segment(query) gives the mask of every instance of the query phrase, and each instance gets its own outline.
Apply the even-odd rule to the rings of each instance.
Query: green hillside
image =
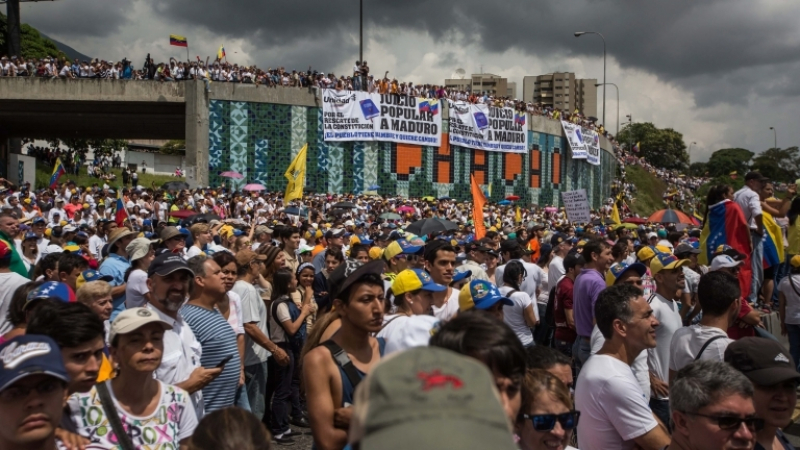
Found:
[[[636,191],[634,195],[635,201],[629,204],[630,208],[640,216],[645,217],[660,209],[664,209],[663,195],[667,187],[664,182],[641,167],[636,165],[626,166],[627,181],[636,186]]]
[[[27,58],[42,58],[47,56],[56,57],[63,60],[66,56],[57,46],[55,42],[42,36],[39,31],[27,24],[21,24],[21,41],[22,57]],[[0,50],[0,54],[5,54],[7,47],[5,36],[7,25],[6,16],[0,12]]]

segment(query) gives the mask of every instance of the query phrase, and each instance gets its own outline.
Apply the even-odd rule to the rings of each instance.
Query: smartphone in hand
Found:
[[[229,355],[222,360],[216,366],[216,368],[224,368],[224,367],[233,357],[233,355]]]

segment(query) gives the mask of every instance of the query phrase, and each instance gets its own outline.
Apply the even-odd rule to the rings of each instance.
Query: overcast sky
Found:
[[[573,37],[573,32],[582,30],[602,32],[607,42],[607,80],[620,86],[620,120],[632,113],[634,121],[650,121],[660,128],[671,127],[682,133],[687,146],[693,141],[692,161],[704,161],[718,148],[743,147],[759,153],[773,145],[772,125],[777,129],[778,147],[800,145],[798,114],[800,55],[800,2],[793,0],[681,0],[658,1],[622,0],[499,0],[488,3],[484,0],[407,0],[403,1],[365,0],[365,55],[373,73],[381,75],[387,70],[397,79],[425,83],[441,83],[460,67],[468,73],[491,72],[518,82],[518,95],[522,95],[522,76],[569,70],[581,78],[603,78],[602,42],[598,36]],[[191,57],[213,55],[223,43],[230,62],[291,69],[314,69],[346,74],[358,56],[358,2],[354,0],[308,0],[302,1],[220,0],[60,0],[56,2],[22,3],[22,20],[87,55],[115,61],[127,56],[139,68],[148,52],[158,61],[172,56],[186,58],[185,48],[169,47],[169,33],[188,37]],[[606,128],[616,129],[616,91],[607,88]],[[602,115],[602,88],[598,89],[598,115]]]

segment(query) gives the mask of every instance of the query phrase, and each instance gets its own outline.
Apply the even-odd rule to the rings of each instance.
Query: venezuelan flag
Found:
[[[217,55],[218,59],[223,59],[226,55],[225,49],[223,44],[219,49]]]
[[[128,214],[125,208],[124,203],[121,196],[122,188],[120,187],[117,191],[118,197],[116,201],[115,220],[119,228],[124,226],[124,221],[129,218]]]
[[[418,106],[418,110],[421,112],[429,112],[430,110],[430,105],[428,100],[421,100]]]
[[[764,250],[763,267],[766,269],[780,264],[784,262],[785,258],[782,232],[780,227],[772,216],[767,211],[763,211],[763,222],[766,233],[763,242],[763,252]]]
[[[739,281],[742,297],[746,298],[750,292],[752,272],[750,262],[752,252],[749,227],[740,208],[736,203],[729,200],[725,200],[716,204],[709,206],[707,220],[703,227],[700,238],[700,253],[698,257],[699,264],[708,265],[713,255],[714,250],[720,245],[726,244],[746,256],[739,275]]]
[[[434,115],[435,115],[439,113],[439,101],[435,99],[431,99],[429,101],[428,100],[430,112]]]
[[[186,37],[178,35],[170,35],[170,46],[188,47],[188,42],[186,38]]]
[[[50,189],[56,189],[58,186],[58,180],[66,171],[60,159],[61,158],[57,158],[55,162],[54,170],[51,176],[50,181]]]

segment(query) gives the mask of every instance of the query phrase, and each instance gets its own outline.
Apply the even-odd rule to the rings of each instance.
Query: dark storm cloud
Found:
[[[21,3],[21,18],[24,23],[28,23],[47,34],[71,37],[82,37],[86,36],[101,37],[112,35],[126,22],[133,8],[133,3],[129,0],[60,0],[62,1]]]

